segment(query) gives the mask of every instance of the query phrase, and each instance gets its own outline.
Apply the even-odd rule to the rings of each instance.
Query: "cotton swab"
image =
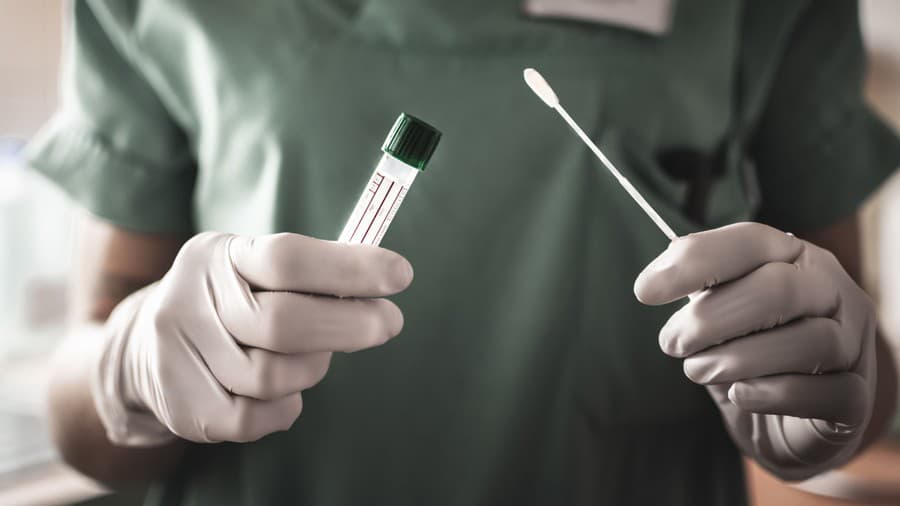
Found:
[[[625,190],[669,240],[674,240],[678,237],[671,228],[630,182],[627,178],[623,176],[597,146],[575,122],[561,105],[556,94],[549,84],[538,71],[532,68],[526,68],[523,73],[524,79],[532,91],[547,105],[558,112],[565,121],[611,173]]]

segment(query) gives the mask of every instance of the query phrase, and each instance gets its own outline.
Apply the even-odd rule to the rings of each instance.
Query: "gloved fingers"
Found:
[[[652,305],[665,304],[706,288],[739,278],[767,263],[774,262],[792,263],[803,251],[804,243],[793,236],[762,224],[754,223],[739,223],[678,238],[671,242],[668,248],[646,267],[637,278],[634,285],[634,293],[641,302]]]
[[[231,259],[236,270],[255,290],[288,291],[350,297],[383,297],[403,291],[411,283],[413,272],[410,263],[399,254],[379,247],[351,245],[317,239],[297,234],[283,233],[256,237],[233,236],[229,249]]]
[[[239,396],[234,396],[229,404],[216,416],[211,417],[204,422],[207,441],[219,441],[248,442],[255,441],[270,433],[288,430],[300,414],[302,409],[302,394],[296,393],[284,397],[272,400],[262,400]]]
[[[839,323],[829,318],[805,318],[770,330],[735,339],[720,345],[712,347],[686,358],[683,365],[685,373],[693,382],[706,385],[726,383],[781,374],[813,374],[849,370],[859,350],[850,350]]]
[[[231,311],[220,313],[222,323],[238,342],[245,346],[264,349],[280,353],[297,353],[327,351],[350,352],[381,345],[399,333],[403,326],[403,315],[399,308],[388,299],[344,299],[287,292],[255,292],[256,312],[249,317],[245,312]]]
[[[827,276],[786,263],[768,263],[739,279],[715,287],[701,293],[680,309],[676,311],[660,331],[659,341],[664,353],[680,358],[688,356],[731,339],[774,327],[801,317],[831,316],[837,307],[839,298],[837,289],[832,280]]]
[[[247,362],[245,366],[238,368],[231,367],[224,369],[211,365],[212,372],[223,387],[232,394],[264,400],[276,399],[308,389],[322,380],[328,371],[332,353],[326,352],[291,354],[281,354],[257,348],[245,348]]]
[[[868,407],[870,405],[869,392],[864,378],[854,373],[844,372],[819,375],[809,375],[787,374],[754,379],[734,383],[728,393],[730,399],[738,407],[743,410],[756,413],[816,419],[853,426],[860,424],[866,419]]]

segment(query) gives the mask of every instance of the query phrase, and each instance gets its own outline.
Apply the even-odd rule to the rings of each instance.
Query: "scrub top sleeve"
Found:
[[[134,58],[129,59],[126,53],[136,55],[137,51],[122,51],[122,44],[116,45],[85,1],[70,2],[72,22],[61,84],[62,105],[54,116],[27,146],[25,153],[29,165],[59,185],[79,204],[100,218],[122,227],[138,231],[183,233],[192,231],[191,206],[196,166],[185,132],[176,124],[151,86],[142,76]]]
[[[865,70],[865,56],[859,26],[856,1],[842,0],[827,2],[812,2],[797,24],[778,67],[766,105],[751,139],[750,154],[757,167],[762,199],[759,219],[785,230],[799,232],[821,228],[852,214],[885,178],[900,165],[900,141],[895,133],[864,104],[862,86]]]

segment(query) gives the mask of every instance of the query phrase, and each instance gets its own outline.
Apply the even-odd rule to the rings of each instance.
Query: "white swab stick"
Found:
[[[612,163],[571,117],[561,105],[556,94],[539,72],[532,68],[524,69],[524,78],[530,89],[550,107],[558,112],[565,121],[603,164],[632,198],[669,240],[673,240],[678,237],[671,228],[630,182],[630,181],[621,174]]]

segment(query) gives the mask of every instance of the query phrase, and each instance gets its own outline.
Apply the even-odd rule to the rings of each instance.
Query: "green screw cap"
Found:
[[[440,131],[423,121],[406,113],[401,113],[394,124],[383,145],[382,150],[409,165],[423,171],[434,152],[441,137]]]

